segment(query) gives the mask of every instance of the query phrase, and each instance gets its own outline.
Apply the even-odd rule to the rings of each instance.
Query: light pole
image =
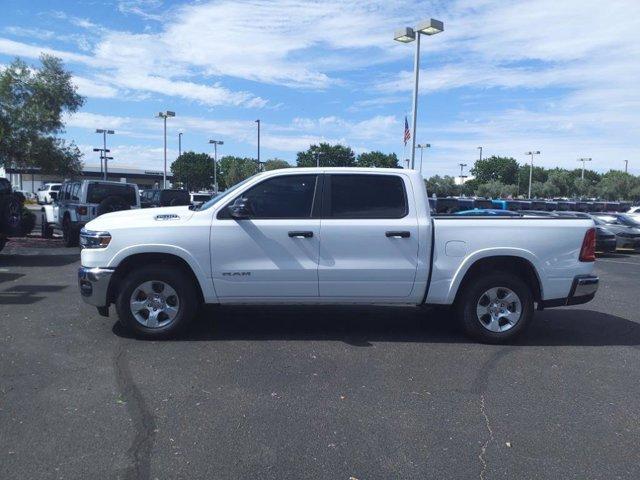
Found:
[[[592,161],[592,158],[588,157],[586,158],[579,158],[578,161],[582,162],[582,167],[581,180],[584,181],[585,163],[585,162]]]
[[[428,144],[420,144],[416,145],[416,148],[419,148],[421,152],[420,159],[420,170],[419,168],[420,173],[422,173],[423,159],[423,153],[425,148],[430,148],[431,145],[427,143]]]
[[[406,27],[396,30],[394,36],[394,40],[404,43],[409,43],[415,40],[416,44],[414,63],[414,78],[412,127],[411,169],[415,168],[416,133],[418,100],[419,78],[420,56],[420,41],[422,33],[430,36],[444,31],[443,22],[435,19],[429,19],[418,24],[415,28]]]
[[[483,146],[482,148],[482,146],[478,146],[477,148],[479,151],[479,160],[482,161]]]
[[[219,145],[223,145],[224,143],[223,141],[215,140],[209,140],[209,144],[213,144],[214,146],[214,193],[216,194],[218,193],[217,174],[217,146]]]
[[[257,122],[257,154],[258,166],[260,166],[260,119],[255,120],[255,122],[256,124]]]
[[[460,176],[461,186],[463,185],[465,176],[464,174],[464,170],[463,169],[468,165],[464,163],[460,163],[458,164],[460,167]]]
[[[108,159],[112,159],[112,157],[107,157],[106,154],[109,150],[107,150],[106,145],[106,138],[107,134],[115,134],[115,131],[110,129],[96,129],[96,133],[103,135],[103,149],[104,155],[101,155],[101,171],[102,169],[102,160],[104,157],[104,170],[103,179],[106,180],[108,175],[107,162]]]
[[[625,173],[628,173],[628,160],[624,160],[625,164]]]
[[[531,156],[530,171],[529,182],[528,197],[530,200],[531,196],[532,177],[533,161],[534,155],[539,155],[541,151],[531,151],[524,153]]]
[[[158,113],[157,118],[163,118],[164,124],[164,157],[163,180],[163,189],[166,189],[166,184],[167,162],[167,117],[175,117],[175,112],[166,110],[168,111]]]
[[[181,145],[181,141],[183,133],[184,132],[179,132],[178,135],[178,148],[179,152],[178,159],[180,159],[181,155],[181,150],[182,152]],[[179,162],[177,165],[180,173],[182,173],[182,169],[179,168],[180,164]],[[184,184],[185,182],[183,181],[183,187],[184,189]]]

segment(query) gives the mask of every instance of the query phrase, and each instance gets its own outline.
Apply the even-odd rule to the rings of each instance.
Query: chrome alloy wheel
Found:
[[[516,292],[504,287],[496,287],[488,290],[481,295],[476,307],[477,317],[483,327],[492,332],[504,332],[514,327],[522,317],[522,303]]]
[[[142,283],[134,289],[130,298],[130,306],[131,312],[138,323],[148,328],[161,328],[166,326],[173,322],[179,311],[180,305],[180,300],[176,291],[169,285],[162,281],[153,280]]]

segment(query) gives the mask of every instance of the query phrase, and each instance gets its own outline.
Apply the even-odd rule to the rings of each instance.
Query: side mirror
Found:
[[[246,219],[250,218],[253,213],[250,200],[249,199],[240,197],[235,200],[233,204],[228,207],[228,211],[232,218],[237,219]]]

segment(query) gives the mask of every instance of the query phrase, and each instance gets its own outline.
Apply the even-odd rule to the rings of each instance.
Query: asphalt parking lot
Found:
[[[610,254],[596,262],[602,284],[595,301],[587,305],[537,312],[534,325],[517,344],[506,346],[478,345],[461,336],[446,313],[409,308],[363,307],[213,307],[205,309],[192,329],[180,339],[161,342],[140,341],[126,336],[113,317],[103,318],[81,301],[76,289],[77,249],[64,249],[59,240],[45,241],[35,238],[10,242],[0,256],[0,479],[91,478],[156,479],[403,479],[407,478],[554,479],[640,479],[640,321],[640,254]]]

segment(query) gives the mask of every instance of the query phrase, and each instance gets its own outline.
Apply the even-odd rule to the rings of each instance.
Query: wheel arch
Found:
[[[152,265],[160,265],[171,266],[175,268],[179,268],[189,276],[196,286],[199,302],[204,303],[205,297],[201,283],[196,274],[189,263],[181,257],[172,253],[156,252],[146,252],[144,253],[135,253],[126,257],[118,264],[110,281],[107,293],[107,303],[114,303],[118,294],[121,281],[128,273],[141,266]]]
[[[540,303],[543,298],[543,288],[539,273],[532,261],[522,256],[510,254],[504,254],[481,257],[470,263],[464,271],[458,271],[458,274],[452,283],[452,290],[453,294],[452,303],[456,303],[466,284],[475,277],[489,271],[506,271],[514,274],[520,277],[530,288],[534,298],[534,301]]]

